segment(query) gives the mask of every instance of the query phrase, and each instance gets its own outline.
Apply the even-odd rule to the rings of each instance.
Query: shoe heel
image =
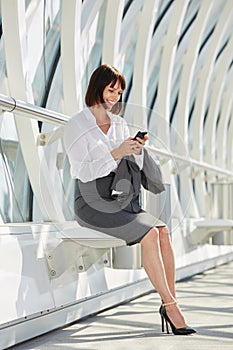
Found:
[[[161,322],[162,328],[162,332],[164,332],[164,318],[161,314]]]
[[[167,334],[169,334],[169,326],[167,320],[165,318],[166,326]]]

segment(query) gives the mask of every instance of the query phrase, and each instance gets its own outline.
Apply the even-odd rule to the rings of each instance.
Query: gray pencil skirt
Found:
[[[114,177],[114,173],[110,173],[109,175],[86,183],[84,183],[77,179],[75,185],[75,196],[74,207],[77,221],[80,225],[99,231],[103,232],[117,238],[123,239],[127,245],[132,245],[140,242],[141,240],[152,227],[157,227],[166,226],[166,224],[157,218],[141,209],[138,213],[132,212],[122,209],[118,201],[113,198],[112,195],[111,185]]]

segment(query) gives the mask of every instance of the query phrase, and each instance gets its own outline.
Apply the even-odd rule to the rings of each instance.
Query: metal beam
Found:
[[[70,0],[69,2],[62,0],[61,7],[61,58],[63,78],[64,111],[67,115],[74,115],[81,107],[81,103],[80,99],[81,95],[81,72],[79,71],[81,55],[81,12],[82,0]]]
[[[112,0],[108,0],[107,4],[105,20],[104,29],[103,39],[102,60],[103,63],[107,63],[117,67],[119,66],[119,61],[118,57],[119,53],[119,48],[121,29],[121,24],[124,7],[124,0],[117,0],[119,1]]]
[[[20,116],[37,120],[38,121],[44,122],[48,122],[57,125],[62,125],[66,123],[70,118],[69,116],[47,109],[19,100],[17,100],[12,97],[6,96],[2,94],[0,94],[0,108],[3,111],[9,112],[13,112]]]

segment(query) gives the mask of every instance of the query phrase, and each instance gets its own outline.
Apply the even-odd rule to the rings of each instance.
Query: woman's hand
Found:
[[[148,138],[149,137],[145,136],[144,140],[137,138],[137,140],[135,140],[131,137],[130,137],[124,141],[121,145],[112,151],[111,153],[114,159],[117,160],[122,157],[127,156],[134,154],[136,155],[140,155],[143,147],[144,147],[145,142]]]
[[[129,137],[128,139],[121,143],[119,147],[115,148],[111,153],[114,159],[117,160],[125,156],[131,156],[132,153],[133,155],[135,151],[135,147],[136,147],[138,142],[137,141],[132,139],[132,137]]]
[[[121,143],[119,147],[115,148],[111,153],[114,159],[117,160],[122,157],[127,156],[134,154],[135,150],[135,146],[136,147],[138,142],[130,137],[131,138],[126,139],[123,143]]]
[[[147,133],[144,137],[144,139],[142,139],[138,137],[135,139],[144,146],[146,141],[148,140],[148,136]]]
[[[145,143],[148,139],[148,136],[146,135],[145,134],[144,139],[142,139],[138,137],[136,138],[137,142],[137,145],[136,145],[134,154],[136,155],[140,155],[142,152],[142,148],[144,147]]]

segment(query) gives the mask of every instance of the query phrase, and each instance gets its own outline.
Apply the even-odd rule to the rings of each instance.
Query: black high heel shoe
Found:
[[[175,326],[169,318],[166,312],[166,311],[165,307],[171,305],[176,304],[176,301],[173,302],[164,304],[163,303],[160,307],[159,312],[161,316],[162,328],[162,332],[164,332],[164,320],[166,324],[167,335],[168,333],[169,335],[169,329],[168,324],[170,325],[172,332],[175,335],[187,335],[191,334],[196,333],[196,330],[190,327],[176,328]]]

